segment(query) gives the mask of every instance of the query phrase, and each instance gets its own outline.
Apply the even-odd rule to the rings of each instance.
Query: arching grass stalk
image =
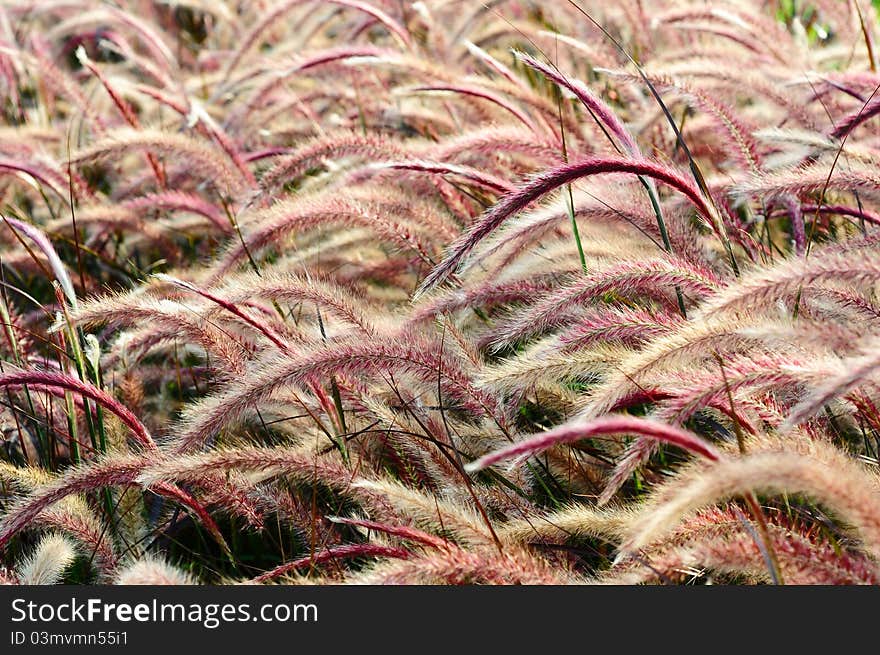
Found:
[[[555,84],[556,96],[564,162],[568,164],[566,138],[562,116],[560,87],[564,87],[577,97],[611,145],[620,155],[641,158],[641,152],[635,140],[609,108],[588,89],[578,82],[570,80],[561,73],[555,66],[549,67],[543,63],[523,53],[516,54],[527,66],[535,69]],[[672,255],[673,251],[655,185],[642,175],[636,176],[647,191],[657,222],[664,249]],[[586,273],[586,264],[575,218],[572,194],[570,184],[566,184],[567,198],[567,206],[581,260],[582,267]],[[683,318],[687,317],[683,296],[680,287],[675,287],[678,306]],[[613,137],[609,130],[615,134],[617,139]]]
[[[739,277],[740,271],[719,210],[711,194],[702,172],[692,154],[674,118],[656,88],[652,83],[638,62],[606,28],[599,23],[587,12],[573,0],[566,0],[570,5],[583,15],[609,39],[615,46],[634,66],[662,111],[668,123],[675,134],[678,145],[688,158],[690,169],[695,181],[703,196],[707,205],[711,210],[711,217],[729,260],[735,276]]]

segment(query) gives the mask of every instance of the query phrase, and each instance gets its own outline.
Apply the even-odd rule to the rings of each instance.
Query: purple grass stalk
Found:
[[[559,147],[548,140],[536,139],[536,135],[517,127],[483,127],[478,130],[468,132],[443,141],[429,148],[426,154],[427,158],[436,161],[466,161],[470,159],[481,161],[486,157],[491,157],[500,153],[522,155],[541,163],[555,165],[562,163]]]
[[[237,305],[193,284],[166,274],[156,274],[156,278],[182,289],[187,290],[203,297],[236,316],[268,338],[281,352],[290,352],[290,344],[270,326],[255,319],[240,309]]]
[[[603,342],[618,341],[631,346],[641,344],[654,338],[668,334],[682,324],[680,317],[675,315],[629,308],[622,306],[607,310],[597,311],[581,318],[561,335],[559,341],[565,352],[571,352]]]
[[[248,289],[246,282],[235,284],[224,294],[229,302],[242,302],[255,296],[263,297],[279,302],[289,302],[300,303],[305,301],[312,302],[325,309],[333,316],[355,326],[367,335],[376,336],[377,330],[364,311],[368,307],[361,307],[359,303],[363,300],[353,287],[347,287],[337,283],[330,278],[314,275],[275,275],[268,273],[261,275],[255,289]],[[278,317],[275,313],[270,311],[269,316]]]
[[[515,187],[506,181],[488,173],[470,167],[447,163],[418,160],[379,162],[370,167],[378,170],[385,169],[404,170],[422,172],[443,175],[454,175],[492,191],[500,193],[515,193]]]
[[[77,307],[77,297],[72,282],[63,263],[46,235],[40,230],[34,226],[4,215],[0,215],[0,219],[2,219],[14,229],[23,233],[30,238],[45,255],[54,274],[64,293],[71,308],[75,311]]]
[[[242,483],[236,482],[234,477],[228,479],[226,476],[206,473],[194,484],[205,491],[201,501],[207,506],[218,506],[233,515],[243,518],[249,527],[259,531],[264,528],[263,508],[270,503],[260,499],[255,499],[254,489],[245,487]]]
[[[725,377],[720,381],[715,370],[691,371],[673,378],[665,386],[672,396],[663,402],[654,415],[658,420],[675,425],[681,425],[705,406],[715,406],[722,409],[727,400],[727,413],[732,413],[730,409],[729,394],[744,389],[755,389],[782,388],[802,382],[809,382],[810,376],[806,373],[798,374],[798,369],[807,366],[789,353],[780,354],[756,353],[745,356],[736,356],[724,362]],[[746,420],[739,419],[739,423],[753,434],[757,433]],[[680,387],[676,378],[680,378],[684,384]]]
[[[410,317],[412,324],[431,320],[440,315],[452,312],[467,310],[474,307],[488,307],[501,306],[524,302],[555,289],[558,283],[555,277],[545,278],[484,283],[474,288],[451,292],[416,307]]]
[[[669,185],[681,192],[707,221],[709,225],[714,225],[714,213],[697,187],[676,171],[659,164],[645,160],[626,159],[615,157],[592,157],[570,164],[566,164],[536,176],[514,193],[508,195],[488,211],[452,244],[445,259],[433,269],[419,287],[416,297],[436,286],[445,280],[456,270],[460,268],[467,257],[480,241],[490,234],[508,219],[551,191],[580,178],[600,174],[624,173],[653,178]]]
[[[331,522],[373,530],[435,548],[449,548],[454,546],[449,541],[409,526],[392,525],[369,520],[340,517],[328,517]]]
[[[292,152],[291,148],[282,146],[273,146],[246,153],[243,156],[244,161],[249,163],[284,155],[289,154]]]
[[[224,130],[199,103],[190,100],[190,111],[186,117],[189,122],[195,121],[203,128],[204,132],[218,144],[241,174],[249,189],[257,186],[257,180],[240,153],[238,148]]]
[[[468,373],[451,357],[445,358],[440,367],[440,350],[436,341],[410,337],[406,340],[341,341],[299,356],[284,355],[267,360],[239,383],[228,385],[219,395],[208,397],[198,410],[190,412],[181,428],[176,447],[176,452],[185,453],[199,447],[227,423],[240,417],[245,411],[269,398],[277,388],[287,385],[301,385],[317,379],[343,374],[378,377],[391,373],[408,373],[435,388],[440,377],[444,397],[459,402],[464,409],[477,415],[490,417],[501,426],[508,422],[495,396],[476,387]],[[437,375],[442,368],[442,376]]]
[[[97,65],[90,60],[82,46],[78,46],[76,52],[77,60],[96,77],[103,86],[125,120],[132,128],[139,129],[140,123],[130,104],[120,95]],[[154,154],[147,152],[146,157],[153,171],[160,188],[164,188],[166,184],[165,174]]]
[[[464,44],[470,54],[481,61],[488,67],[503,77],[512,84],[523,85],[523,81],[514,74],[509,68],[487,52],[472,42],[465,40]]]
[[[205,141],[177,132],[170,132],[157,129],[146,129],[138,130],[128,127],[116,129],[106,134],[104,138],[79,151],[71,153],[70,164],[80,165],[115,157],[120,157],[134,149],[141,149],[158,153],[164,156],[186,162],[186,177],[197,174],[206,182],[211,182],[220,192],[234,195],[251,189],[247,177],[242,175],[241,170],[228,161],[227,153],[218,153],[215,146],[206,144]]]
[[[366,58],[380,58],[397,53],[388,50],[367,45],[353,45],[324,50],[317,54],[309,57],[302,61],[297,63],[285,72],[292,74],[296,72],[301,72],[330,63],[342,61],[347,59]]]
[[[230,76],[242,59],[258,42],[264,32],[279,21],[283,15],[297,6],[315,0],[284,0],[265,15],[242,39],[241,44],[235,52],[226,67],[223,77],[224,81],[228,81]],[[373,17],[388,28],[391,32],[397,36],[407,48],[411,47],[411,40],[409,34],[402,26],[380,9],[358,0],[323,0],[328,3],[335,4],[361,11]]]
[[[615,136],[627,155],[634,157],[641,156],[639,147],[632,136],[611,108],[580,81],[568,78],[557,70],[522,52],[515,52],[515,56],[529,67],[538,71],[553,82],[569,91]]]
[[[880,97],[876,97],[858,111],[847,116],[842,119],[835,129],[831,132],[831,136],[840,139],[844,138],[847,136],[860,125],[880,114]]]
[[[219,527],[205,508],[192,495],[176,486],[165,482],[158,482],[150,488],[155,492],[176,501],[189,508],[194,512],[199,520],[228,555],[231,553]]]
[[[544,559],[522,550],[511,553],[506,551],[502,554],[487,550],[470,552],[461,548],[430,552],[423,556],[378,567],[374,573],[366,578],[368,584],[437,584],[460,585],[486,584],[495,585],[558,585],[571,582],[572,578],[566,571],[553,567]]]
[[[138,53],[124,35],[112,29],[95,30],[94,39],[100,38],[102,45],[108,49],[114,47],[119,55],[157,82],[164,88],[170,88],[176,86],[167,68],[158,66],[154,60],[148,55],[142,55]]]
[[[167,106],[182,116],[187,116],[189,112],[189,107],[187,103],[175,97],[170,93],[162,89],[158,89],[149,85],[140,83],[134,85],[134,89],[138,92],[149,97],[163,105]]]
[[[401,145],[388,138],[353,133],[331,134],[317,138],[301,147],[291,154],[280,158],[270,170],[263,174],[260,184],[265,193],[286,181],[294,179],[313,166],[320,165],[328,158],[338,159],[350,156],[360,156],[365,158],[382,160],[408,157],[408,153]]]
[[[8,171],[14,173],[24,173],[45,186],[62,199],[65,203],[69,203],[68,194],[59,187],[60,180],[55,180],[49,179],[46,172],[40,170],[32,163],[16,161],[2,156],[0,159],[0,171]]]
[[[608,478],[602,491],[597,500],[597,505],[601,507],[609,503],[620,489],[638,468],[647,463],[651,456],[657,451],[659,444],[657,440],[645,437],[638,437],[628,445],[622,457],[620,457]]]
[[[165,61],[165,70],[170,72],[177,67],[177,59],[169,47],[161,37],[159,32],[152,28],[150,24],[141,19],[136,13],[109,5],[105,5],[103,9],[122,24],[128,26],[139,38],[151,54],[150,60],[154,63]]]
[[[677,93],[692,105],[706,113],[716,122],[721,130],[726,134],[734,152],[733,157],[744,167],[756,173],[763,167],[764,156],[752,135],[757,127],[751,123],[747,123],[737,115],[737,110],[714,97],[693,89],[691,87],[669,77],[648,74],[648,79],[658,88],[668,89]],[[639,80],[639,76],[631,75],[630,79]]]
[[[874,225],[880,225],[880,214],[876,213],[864,208],[857,208],[841,205],[829,205],[803,204],[801,207],[802,214],[825,214],[847,216],[863,220]]]
[[[31,37],[34,53],[34,63],[40,70],[43,81],[58,94],[67,98],[79,108],[97,133],[101,134],[107,130],[106,122],[101,115],[96,112],[92,104],[85,96],[79,87],[71,77],[56,66],[52,60],[51,48],[39,34]]]
[[[432,85],[424,85],[413,88],[412,91],[417,92],[450,92],[482,99],[497,105],[511,114],[537,135],[540,135],[540,131],[534,122],[527,114],[505,99],[497,94],[485,90],[478,87],[467,86],[458,84],[436,84]]]
[[[194,194],[185,192],[172,190],[159,193],[150,194],[124,201],[120,204],[124,207],[133,211],[142,211],[148,209],[160,209],[166,211],[186,211],[205,217],[221,231],[226,234],[231,234],[233,230],[229,223],[228,218],[213,204]]]
[[[254,578],[251,582],[258,583],[265,583],[283,576],[289,573],[344,558],[369,557],[382,557],[398,559],[409,559],[412,554],[407,550],[400,548],[369,544],[351,544],[341,546],[329,547],[322,551],[281,565]]]
[[[20,371],[0,374],[0,388],[7,387],[18,387],[33,384],[65,389],[74,392],[99,404],[117,416],[131,431],[137,439],[146,449],[154,452],[158,450],[156,444],[145,427],[133,413],[106,392],[88,383],[61,373],[53,373],[34,371]]]
[[[81,493],[106,486],[131,484],[143,468],[151,460],[142,456],[128,456],[123,458],[101,461],[97,463],[72,469],[65,473],[64,476],[41,487],[9,508],[0,521],[0,550],[2,550],[13,536],[37,518],[43,510],[69,495]]]
[[[272,93],[289,82],[290,78],[311,69],[330,64],[344,63],[347,59],[380,58],[397,55],[396,52],[369,46],[352,45],[323,50],[273,74],[263,85],[253,92],[245,106],[234,114],[228,122],[237,125],[250,117],[255,109],[272,104]],[[245,85],[251,82],[254,75],[252,71],[247,71],[235,84]]]
[[[423,242],[422,237],[407,225],[390,218],[395,213],[382,205],[370,202],[362,202],[349,198],[332,197],[328,199],[281,201],[261,212],[255,213],[248,224],[257,226],[248,235],[245,243],[234,243],[219,260],[209,279],[209,284],[217,283],[247,255],[282,241],[289,232],[321,228],[339,224],[366,227],[399,247],[414,251],[424,262],[432,262],[429,245]]]
[[[104,460],[93,464],[72,469],[63,476],[41,487],[9,509],[0,521],[0,550],[2,550],[13,536],[37,518],[50,506],[69,495],[86,492],[102,487],[132,484],[143,469],[152,461],[149,457],[139,456],[127,456],[114,459]],[[174,485],[161,481],[156,481],[151,487],[155,492],[173,499],[189,507],[223,548],[228,553],[228,548],[218,527],[204,507],[192,496]]]
[[[809,395],[792,409],[791,413],[780,428],[783,433],[805,421],[819,411],[828,403],[834,399],[845,395],[860,384],[864,382],[880,368],[880,355],[876,350],[870,354],[852,357],[845,359],[841,372],[830,376]]]
[[[570,320],[570,311],[584,303],[599,298],[612,291],[628,294],[656,296],[659,289],[674,287],[699,297],[709,296],[724,288],[725,284],[706,268],[691,265],[686,262],[670,258],[625,263],[576,279],[573,283],[562,285],[541,297],[525,309],[516,311],[511,320],[501,324],[495,331],[499,342],[510,342],[533,336]]]
[[[711,461],[721,460],[721,454],[710,444],[694,433],[648,419],[625,416],[610,416],[585,423],[572,423],[563,425],[544,433],[523,440],[484,456],[466,465],[466,471],[472,473],[482,470],[499,462],[514,458],[521,459],[532,456],[557,445],[566,444],[594,437],[630,433],[678,446],[688,451],[702,456]]]

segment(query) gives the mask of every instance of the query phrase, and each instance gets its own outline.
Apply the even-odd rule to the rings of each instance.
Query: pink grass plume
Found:
[[[673,169],[645,159],[632,159],[617,157],[588,157],[577,162],[565,164],[536,176],[516,191],[506,196],[491,208],[452,244],[444,260],[436,266],[424,280],[416,293],[416,297],[437,286],[462,267],[467,257],[481,241],[511,217],[515,215],[543,196],[565,185],[584,177],[600,174],[624,173],[651,178],[669,185],[683,194],[693,205],[709,225],[714,225],[714,212],[698,188],[690,181]]]
[[[545,433],[536,435],[488,454],[466,465],[465,470],[471,474],[503,461],[515,458],[523,459],[539,453],[557,445],[572,443],[580,440],[602,436],[624,434],[634,434],[677,446],[712,461],[718,461],[722,456],[710,443],[688,431],[651,420],[627,416],[609,416],[585,423],[572,423],[560,426]]]
[[[19,387],[27,385],[42,385],[47,387],[60,388],[76,393],[99,404],[115,415],[127,426],[139,443],[149,450],[157,452],[157,446],[147,429],[133,413],[108,393],[86,382],[63,374],[37,371],[17,371],[0,374],[0,388],[9,387]]]
[[[46,234],[36,227],[22,221],[4,215],[0,215],[2,219],[13,229],[26,235],[44,254],[72,309],[76,311],[77,305],[76,294],[71,280],[64,265]]]

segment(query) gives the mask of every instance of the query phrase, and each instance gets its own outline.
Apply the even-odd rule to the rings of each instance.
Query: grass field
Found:
[[[759,1],[643,0],[421,0],[4,0],[0,13],[0,582],[16,583],[725,584],[874,584],[880,580],[880,299],[880,21],[868,0]]]

